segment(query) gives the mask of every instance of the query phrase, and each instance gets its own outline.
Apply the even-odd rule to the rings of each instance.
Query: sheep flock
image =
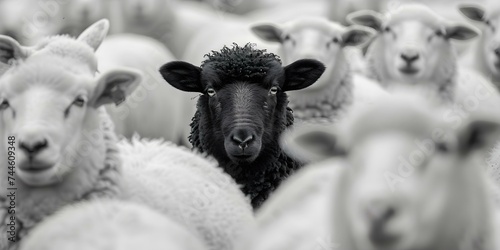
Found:
[[[0,0],[0,250],[433,250],[500,250],[500,0],[83,0]]]

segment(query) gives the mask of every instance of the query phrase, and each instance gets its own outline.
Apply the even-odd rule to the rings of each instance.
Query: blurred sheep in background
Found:
[[[52,241],[43,235],[63,235],[67,230],[84,237],[98,237],[94,231],[85,232],[74,223],[95,213],[119,215],[133,210],[146,215],[146,227],[161,223],[175,232],[162,238],[155,233],[144,235],[150,243],[160,240],[171,249],[186,236],[197,247],[221,250],[295,250],[340,249],[352,250],[421,249],[500,250],[500,142],[499,138],[500,76],[499,0],[58,0],[0,0],[0,140],[12,133],[19,137],[18,162],[26,162],[26,155],[45,149],[44,143],[37,143],[37,133],[28,137],[15,118],[28,113],[19,103],[29,102],[35,109],[25,116],[28,122],[38,119],[58,130],[53,133],[69,143],[59,145],[64,155],[81,141],[82,128],[99,127],[98,145],[89,149],[93,157],[80,157],[68,168],[57,165],[58,175],[46,172],[40,175],[19,168],[19,238],[35,228],[28,250],[36,250],[44,244],[73,244],[71,237]],[[237,114],[248,114],[248,123],[261,123],[262,138],[272,150],[255,150],[251,157],[276,156],[269,160],[248,163],[249,155],[227,155],[219,112],[232,98],[212,99],[205,115],[214,115],[214,120],[203,119],[202,126],[213,128],[213,133],[200,133],[200,114],[192,121],[198,102],[207,101],[209,95],[236,92],[232,85],[224,90],[196,89],[194,93],[183,93],[170,86],[189,91],[189,78],[203,75],[199,82],[213,84],[215,75],[198,74],[198,65],[214,52],[234,43],[276,54],[295,79],[311,81],[310,71],[292,62],[317,59],[327,67],[318,82],[290,94],[290,109],[275,113],[268,102],[251,111],[257,102],[243,102]],[[58,92],[48,99],[46,93],[54,90],[41,82],[57,82],[53,75],[67,77],[61,87],[78,86],[85,82],[105,98],[98,103]],[[125,199],[127,203],[101,204],[89,202],[88,207],[69,207],[57,214],[58,209],[84,199],[99,199],[105,197]],[[0,173],[0,220],[8,220],[5,171]],[[104,18],[109,19],[111,36],[104,38],[105,28],[92,35],[84,32],[88,26]],[[263,88],[259,84],[259,97],[268,99],[289,89]],[[38,112],[60,105],[70,104],[69,118],[62,123],[63,112]],[[109,233],[123,234],[126,227],[110,218],[105,226],[122,228]],[[117,239],[105,237],[103,243],[124,244],[135,238]],[[292,126],[293,117],[314,122],[327,121],[326,126],[297,122]],[[248,146],[231,140],[233,153]],[[17,82],[33,82],[24,94]],[[0,142],[0,157],[6,156],[5,143]],[[178,67],[162,68],[167,84],[158,70],[164,64]],[[1,237],[0,249],[8,248],[6,238]],[[48,223],[38,229],[35,225],[46,217]],[[275,158],[284,159],[289,166],[278,165]],[[193,152],[177,144],[192,147],[205,153]],[[60,229],[58,219],[72,225]],[[309,164],[303,171],[293,172],[304,164]],[[273,75],[276,84],[285,79]],[[408,96],[398,89],[407,86]],[[45,151],[32,159],[47,156]],[[205,154],[216,154],[217,161]],[[84,108],[87,101],[96,104]],[[402,155],[415,162],[401,160]],[[2,157],[0,166],[7,170]],[[247,68],[241,67],[234,72],[242,72]],[[149,208],[133,207],[138,203]]]
[[[40,224],[22,243],[21,250],[46,250],[61,249],[84,250],[108,250],[112,249],[129,250],[145,249],[152,250],[207,250],[199,236],[194,234],[173,220],[147,207],[135,203],[109,200],[84,202],[68,206]]]
[[[301,58],[317,59],[326,66],[326,71],[314,85],[305,89],[290,93],[290,106],[294,112],[294,117],[302,121],[315,122],[333,122],[341,118],[354,105],[369,105],[371,101],[387,94],[378,83],[354,72],[353,67],[362,72],[364,65],[355,65],[363,61],[362,57],[361,52],[357,47],[371,40],[376,32],[370,28],[359,26],[346,27],[337,23],[331,22],[324,18],[309,17],[296,19],[282,24],[258,24],[252,27],[253,32],[266,41],[280,43],[278,53],[283,58],[285,65]]]
[[[486,164],[483,157],[495,141],[499,139],[500,119],[487,113],[467,119],[460,128],[454,129],[449,122],[443,119],[438,103],[431,103],[412,93],[398,92],[398,95],[380,99],[370,106],[357,109],[339,126],[329,128],[319,127],[304,127],[290,131],[284,135],[283,143],[285,149],[309,151],[313,163],[305,167],[281,186],[256,215],[259,229],[251,242],[247,242],[245,250],[310,249],[347,249],[351,250],[412,249],[475,249],[478,245],[482,249],[499,249],[495,246],[500,226],[496,221],[499,209],[492,203],[491,181],[485,170]]]
[[[500,89],[500,2],[491,0],[488,4],[481,5],[475,2],[467,4],[463,4],[459,6],[460,11],[469,19],[479,26],[482,32],[480,39],[476,39],[463,56],[462,61],[463,65],[476,70],[490,80]]]

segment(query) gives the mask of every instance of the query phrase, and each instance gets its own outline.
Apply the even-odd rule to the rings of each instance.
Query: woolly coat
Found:
[[[202,250],[206,249],[199,237],[169,218],[145,206],[136,203],[107,200],[99,200],[91,202],[83,202],[66,207],[38,225],[21,244],[21,250],[44,250],[61,249],[84,250],[102,250],[109,249],[132,250],[140,249],[157,250]]]
[[[106,143],[106,161],[100,166],[79,166],[58,185],[48,188],[32,188],[18,181],[18,197],[16,211],[19,241],[36,225],[44,219],[65,206],[80,201],[101,198],[110,198],[133,201],[144,204],[168,216],[202,238],[210,249],[217,250],[232,249],[240,237],[244,237],[254,227],[254,219],[250,204],[230,177],[217,167],[217,162],[192,152],[188,149],[160,140],[140,140],[134,137],[131,142],[123,140],[117,144],[112,123],[103,109],[101,114],[104,139]],[[6,211],[8,206],[6,183],[2,182],[2,193],[0,193],[2,224],[1,229],[4,235],[0,240],[0,249],[17,249],[17,243],[8,248],[6,228],[9,218]]]

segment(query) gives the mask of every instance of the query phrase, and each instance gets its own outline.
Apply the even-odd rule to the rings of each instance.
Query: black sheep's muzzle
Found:
[[[236,127],[225,137],[224,144],[225,149],[228,156],[233,162],[238,163],[251,163],[259,156],[262,145],[262,136],[257,134],[254,130],[250,128],[240,127]]]

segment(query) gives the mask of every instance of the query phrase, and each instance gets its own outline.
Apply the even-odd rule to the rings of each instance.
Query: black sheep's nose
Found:
[[[401,54],[401,58],[409,64],[419,59],[419,54],[416,52],[406,52]]]
[[[246,130],[238,130],[231,136],[231,140],[237,145],[238,145],[240,149],[244,150],[254,139],[254,138],[253,134]]]
[[[48,141],[45,139],[39,139],[41,140],[21,141],[20,144],[20,149],[21,149],[27,154],[30,156],[33,156],[37,154],[43,150],[48,147]]]

